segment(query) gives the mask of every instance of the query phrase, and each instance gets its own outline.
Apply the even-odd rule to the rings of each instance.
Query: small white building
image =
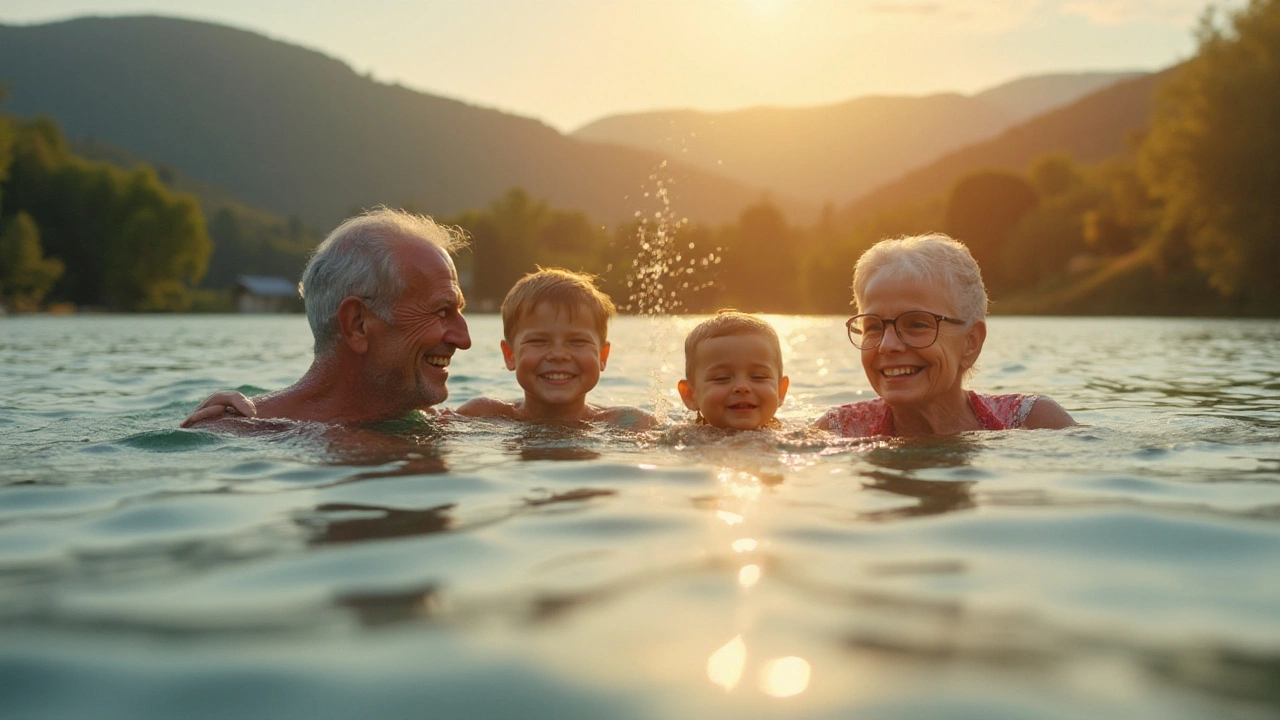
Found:
[[[297,284],[281,277],[240,275],[238,279],[233,294],[235,309],[241,313],[281,313],[302,311],[302,304]]]

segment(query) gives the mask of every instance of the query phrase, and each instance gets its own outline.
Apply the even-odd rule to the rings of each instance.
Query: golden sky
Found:
[[[0,23],[34,23],[85,15],[154,14],[202,19],[248,29],[324,52],[377,79],[537,118],[565,132],[608,114],[654,109],[689,108],[716,110],[765,105],[811,105],[832,103],[867,94],[915,95],[946,91],[973,92],[1024,75],[1087,70],[1159,69],[1188,56],[1195,50],[1191,32],[1205,0],[439,0],[347,2],[340,0],[8,0],[0,6]]]

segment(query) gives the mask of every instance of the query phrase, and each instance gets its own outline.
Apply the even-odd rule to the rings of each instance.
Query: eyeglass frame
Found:
[[[927,348],[935,344],[941,333],[942,321],[960,325],[967,324],[964,320],[954,318],[924,310],[908,310],[892,318],[887,318],[871,313],[864,313],[853,316],[845,323],[848,338],[855,348],[862,350],[871,350],[880,346],[889,326],[893,326],[894,332],[900,342],[906,347],[917,350]],[[904,316],[913,313],[921,313],[933,317],[936,323],[934,338],[926,344],[917,346],[910,344],[899,332],[895,323]],[[858,318],[873,317],[879,320],[884,326],[880,340],[868,346],[859,346],[854,339],[853,324]]]

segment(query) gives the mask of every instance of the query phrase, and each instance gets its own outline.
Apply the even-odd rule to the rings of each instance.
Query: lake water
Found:
[[[802,425],[828,406],[871,396],[839,317],[775,317],[793,385],[781,415],[792,430],[725,437],[675,432],[647,435],[459,422],[406,428],[396,443],[354,454],[307,433],[240,439],[175,427],[196,402],[217,388],[276,389],[298,377],[309,363],[309,334],[303,317],[10,317],[0,321],[0,717],[256,718],[453,717],[518,718],[1272,718],[1280,716],[1280,321],[994,318],[973,388],[1048,393],[1086,425],[1065,431],[1017,431],[902,443],[834,441],[805,436]],[[681,420],[673,389],[682,371],[681,340],[694,319],[627,317],[614,324],[612,359],[593,400],[637,404]],[[469,315],[475,346],[454,359],[450,405],[480,394],[517,398],[519,389],[500,361],[498,318]]]

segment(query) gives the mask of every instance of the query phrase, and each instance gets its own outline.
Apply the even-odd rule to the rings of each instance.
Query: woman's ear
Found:
[[[370,310],[363,300],[354,296],[348,296],[340,304],[336,314],[339,331],[343,342],[355,353],[363,354],[369,351],[370,339],[371,322],[374,318]]]
[[[692,385],[687,380],[683,379],[678,382],[677,388],[681,398],[688,410],[699,411],[697,404]]]
[[[973,324],[966,334],[964,351],[961,358],[961,371],[966,371],[975,365],[982,350],[987,332],[985,321],[980,320],[973,323]]]

